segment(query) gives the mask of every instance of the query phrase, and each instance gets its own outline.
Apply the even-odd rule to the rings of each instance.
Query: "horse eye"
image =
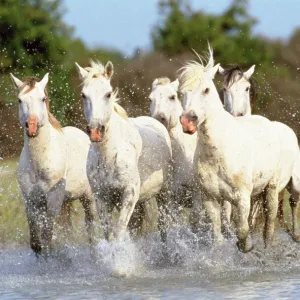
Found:
[[[246,90],[247,93],[249,91],[249,87],[247,87]]]
[[[152,102],[152,99],[150,98],[147,99],[149,100],[147,101]]]
[[[109,99],[110,99],[112,94],[113,93],[109,92],[106,94],[106,98]]]
[[[21,105],[22,102],[20,98],[18,98],[18,101]]]
[[[47,100],[47,96],[43,97],[42,101],[45,102]]]
[[[86,99],[86,95],[83,93],[81,93],[81,97],[82,99]]]
[[[176,95],[172,95],[168,98],[171,100],[175,100],[176,99]]]
[[[209,88],[206,88],[204,92],[206,94],[208,94],[210,90]]]

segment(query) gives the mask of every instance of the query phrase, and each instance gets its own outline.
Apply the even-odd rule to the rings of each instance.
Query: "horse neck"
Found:
[[[125,139],[124,135],[122,133],[125,125],[126,127],[124,120],[125,121],[118,113],[113,110],[111,117],[109,121],[106,126],[107,128],[105,133],[103,142],[98,143],[97,146],[103,155],[108,156],[112,156],[116,152],[121,143],[120,142]]]
[[[215,97],[215,99],[210,99],[213,101],[208,101],[206,108],[205,115],[205,119],[198,127],[199,142],[201,143],[202,147],[210,148],[214,149],[219,148],[219,144],[223,142],[224,138],[224,133],[223,128],[229,126],[234,118],[234,117],[230,115],[227,111],[225,111],[219,98],[220,97]],[[213,153],[216,150],[212,150]]]
[[[186,134],[183,131],[182,126],[178,121],[178,124],[169,131],[171,142],[173,157],[175,161],[180,162],[177,166],[181,167],[181,163],[188,161],[192,161],[193,159],[196,146],[197,138],[197,134],[192,135]]]
[[[54,152],[60,150],[63,146],[61,139],[62,133],[57,131],[50,123],[48,119],[43,126],[39,128],[39,132],[37,136],[33,138],[28,137],[24,129],[24,147],[31,158],[35,160],[40,158],[46,155],[49,151]]]

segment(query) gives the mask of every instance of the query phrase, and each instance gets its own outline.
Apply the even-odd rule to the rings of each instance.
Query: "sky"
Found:
[[[128,56],[132,55],[135,49],[139,48],[147,50],[151,49],[151,32],[153,28],[161,19],[159,13],[157,4],[159,0],[85,0],[81,1],[73,0],[64,0],[64,5],[67,11],[64,17],[65,22],[75,27],[75,36],[81,38],[88,46],[93,47],[102,46],[119,50]],[[258,23],[255,27],[254,32],[272,38],[277,38],[288,39],[296,27],[300,27],[300,0],[249,0],[249,11],[250,15],[258,19]],[[220,14],[231,5],[231,0],[190,0],[192,8],[210,13]]]

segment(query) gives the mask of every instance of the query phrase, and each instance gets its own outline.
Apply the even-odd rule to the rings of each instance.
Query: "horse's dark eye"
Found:
[[[206,88],[204,92],[206,94],[208,94],[210,90],[209,88]]]
[[[171,100],[175,100],[176,99],[176,95],[172,95],[168,98]]]
[[[149,100],[147,101],[152,102],[152,99],[150,98],[147,99]]]
[[[47,96],[43,97],[42,101],[45,102],[47,100]]]
[[[18,98],[18,102],[21,103],[22,103],[21,99]]]
[[[83,93],[81,93],[81,97],[82,99],[86,99],[86,95]]]
[[[111,98],[112,94],[113,93],[109,92],[106,94],[106,98],[109,99]]]
[[[247,93],[249,91],[249,87],[247,87],[246,90]]]

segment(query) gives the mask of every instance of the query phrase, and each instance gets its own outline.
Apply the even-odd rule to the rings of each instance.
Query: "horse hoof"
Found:
[[[236,244],[239,250],[240,251],[244,253],[247,253],[253,250],[254,248],[254,246],[252,245],[250,246],[245,244],[245,242],[240,242],[239,240]]]
[[[295,242],[299,243],[300,241],[300,235],[292,234],[292,238]]]

